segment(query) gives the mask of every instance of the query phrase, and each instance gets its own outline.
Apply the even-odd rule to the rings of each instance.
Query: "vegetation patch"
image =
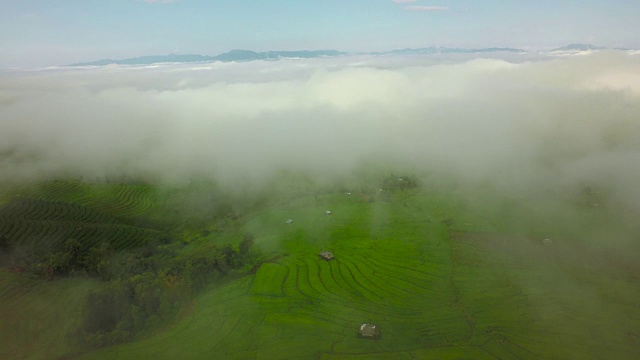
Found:
[[[5,268],[0,274],[0,302],[3,306],[4,329],[17,329],[21,332],[1,335],[3,358],[58,357],[68,354],[85,359],[144,358],[222,358],[307,359],[410,358],[477,359],[593,358],[593,354],[613,354],[617,359],[633,358],[637,344],[634,316],[639,313],[633,299],[639,297],[633,263],[628,256],[610,247],[605,253],[574,236],[599,227],[591,208],[579,205],[572,214],[557,213],[563,224],[554,228],[532,208],[513,206],[514,214],[504,211],[510,202],[480,193],[476,202],[468,203],[441,189],[427,187],[423,179],[403,188],[393,188],[387,175],[378,184],[387,182],[386,194],[363,197],[340,189],[320,194],[301,190],[288,199],[280,193],[271,200],[229,202],[205,183],[188,185],[184,193],[167,190],[151,207],[132,216],[89,204],[91,186],[57,182],[50,190],[60,190],[47,198],[13,198],[0,211],[4,222],[20,224],[3,238]],[[138,228],[150,235],[140,245],[119,247],[114,240],[91,244],[92,235],[64,239],[53,224],[77,222],[90,226]],[[46,261],[58,265],[48,277],[41,268],[22,270],[12,264],[20,247],[35,242],[34,238],[15,234],[49,234],[51,238],[36,243],[55,250],[34,263]],[[200,192],[206,200],[195,201],[198,216],[173,227],[183,215],[192,213],[186,204]],[[361,324],[375,324],[380,336],[362,337]],[[335,256],[329,262],[317,255],[327,249]],[[65,336],[50,333],[57,321]],[[56,299],[49,308],[42,306],[50,295]],[[527,226],[513,219],[527,217]],[[24,339],[37,339],[27,345]]]
[[[256,295],[275,296],[284,296],[283,287],[284,284],[289,272],[288,268],[280,265],[279,264],[265,263],[259,269],[254,279],[251,290],[251,293]]]

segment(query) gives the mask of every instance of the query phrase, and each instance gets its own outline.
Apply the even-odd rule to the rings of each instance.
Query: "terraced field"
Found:
[[[455,211],[444,207],[433,213],[417,210],[433,208],[434,203],[419,197],[400,201],[368,203],[345,195],[334,195],[315,199],[303,199],[288,207],[262,213],[251,218],[242,229],[256,235],[256,248],[268,254],[284,254],[272,263],[266,263],[253,275],[200,296],[193,309],[171,327],[145,340],[82,355],[84,359],[134,358],[139,359],[208,358],[239,359],[348,359],[352,358],[397,359],[538,359],[542,358],[575,359],[600,358],[633,359],[639,344],[637,338],[638,308],[620,298],[614,302],[604,294],[613,292],[639,297],[637,279],[613,272],[596,279],[581,264],[568,264],[562,256],[550,256],[550,251],[570,251],[560,247],[552,248],[526,237],[459,232],[441,222]],[[357,331],[361,323],[374,323],[381,329],[380,339],[361,338]],[[464,214],[462,224],[466,228],[487,228],[486,218]],[[577,299],[574,292],[563,293],[562,288],[569,285],[584,292],[601,291],[602,295]],[[317,255],[322,250],[331,250],[336,258],[327,262]],[[597,303],[598,310],[608,314],[608,320],[590,315]],[[615,285],[607,285],[603,278],[618,279]],[[330,208],[333,215],[324,214]]]
[[[203,293],[171,324],[143,336],[136,342],[88,351],[69,337],[82,318],[79,305],[88,290],[102,286],[97,281],[66,279],[49,282],[26,280],[16,274],[0,271],[0,358],[133,359],[505,359],[582,359],[601,358],[634,359],[640,346],[638,269],[628,256],[611,252],[606,259],[601,251],[555,239],[551,245],[532,235],[510,234],[508,225],[518,215],[467,208],[449,194],[423,190],[386,196],[363,196],[343,193],[299,198],[284,205],[244,216],[239,222],[237,233],[196,237],[184,250],[231,242],[242,234],[251,233],[256,241],[252,250],[273,261],[262,264],[255,273]],[[157,210],[168,200],[147,185],[90,185],[78,183],[51,182],[37,188],[24,186],[0,206],[0,232],[16,243],[45,248],[74,237],[86,248],[105,241],[122,250],[140,245],[156,234],[155,230],[135,225],[130,220]],[[362,338],[357,331],[362,323],[376,324],[382,335],[377,339]],[[534,233],[549,231],[551,222],[542,221]],[[336,256],[328,262],[317,255],[326,249]],[[489,202],[485,208],[498,208]]]
[[[78,182],[62,181],[52,181],[40,185],[32,194],[36,198],[54,202],[70,203],[87,206],[92,208],[114,216],[125,217],[130,217],[143,214],[154,208],[164,200],[158,192],[156,187],[149,185],[107,184],[91,184]]]
[[[141,226],[134,217],[143,215],[157,206],[160,201],[155,188],[142,185],[87,184],[70,181],[53,181],[36,184],[0,183],[0,233],[4,247],[0,249],[0,260],[9,267],[0,269],[0,345],[0,358],[6,359],[21,358],[51,359],[73,351],[78,345],[73,334],[81,322],[84,297],[89,289],[98,289],[102,284],[88,279],[57,279],[53,282],[32,279],[27,275],[8,271],[23,271],[48,255],[62,250],[67,240],[74,239],[79,245],[79,251],[85,253],[90,248],[106,243],[112,251],[120,251],[140,247],[163,233],[151,227]],[[11,247],[15,252],[10,255],[2,253]],[[17,252],[13,260],[7,260]]]
[[[91,184],[74,181],[51,181],[38,184],[0,184],[0,235],[8,238],[10,242],[16,245],[25,245],[43,249],[54,249],[69,239],[76,239],[84,249],[103,243],[111,244],[111,248],[118,251],[142,245],[158,234],[156,230],[140,224],[136,219],[148,213],[165,201],[153,186],[145,185],[110,184]]]
[[[53,249],[58,248],[69,239],[77,239],[84,249],[103,243],[109,243],[113,249],[118,250],[137,247],[143,244],[159,232],[155,230],[131,226],[108,214],[82,205],[23,198],[16,198],[0,209],[0,234],[9,239],[13,245],[26,245],[44,249]]]

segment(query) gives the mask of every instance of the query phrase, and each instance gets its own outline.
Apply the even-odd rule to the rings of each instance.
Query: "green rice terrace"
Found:
[[[489,186],[463,189],[424,177],[385,176],[359,184],[320,185],[302,177],[274,181],[277,186],[253,192],[228,192],[210,181],[194,181],[180,185],[159,185],[140,183],[94,183],[60,180],[29,184],[0,185],[0,359],[636,359],[640,348],[640,268],[638,260],[638,227],[613,210],[582,206],[579,201],[535,202],[536,196],[517,198],[497,195]],[[375,326],[376,332],[364,333],[363,323]],[[333,259],[320,256],[322,251],[331,252]]]

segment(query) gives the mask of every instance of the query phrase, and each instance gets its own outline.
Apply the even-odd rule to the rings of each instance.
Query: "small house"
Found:
[[[360,325],[359,334],[364,337],[374,338],[379,336],[380,334],[378,326],[372,324],[368,324],[364,323]]]
[[[287,221],[286,219],[286,224],[290,224],[294,221],[292,219],[288,219]]]
[[[331,215],[332,213],[332,211],[330,210],[328,210],[324,213],[327,215]]]
[[[334,258],[334,256],[331,252],[327,251],[323,251],[318,255],[322,258],[328,261]]]

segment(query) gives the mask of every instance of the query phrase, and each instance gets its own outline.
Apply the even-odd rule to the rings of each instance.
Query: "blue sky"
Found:
[[[577,42],[586,42],[607,46],[640,48],[640,0],[569,0],[563,1],[531,0],[307,0],[4,0],[0,1],[0,67],[20,67],[53,65],[107,58],[122,58],[154,54],[179,53],[196,53],[212,55],[238,48],[257,50],[328,49],[352,51],[375,51],[408,47],[447,46],[471,47],[507,46],[531,49],[550,48]]]

